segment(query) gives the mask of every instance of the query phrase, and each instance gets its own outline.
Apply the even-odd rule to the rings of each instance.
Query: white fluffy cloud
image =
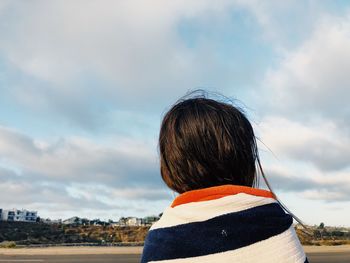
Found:
[[[223,36],[232,29],[231,11],[243,10],[249,19],[255,19],[263,29],[262,36],[273,35],[269,40],[274,42],[277,36],[283,38],[286,32],[275,25],[288,28],[287,32],[297,35],[306,27],[300,27],[293,33],[296,23],[285,20],[281,23],[277,23],[291,10],[304,12],[302,17],[314,17],[309,14],[313,9],[299,5],[292,1],[245,1],[237,0],[203,1],[153,1],[151,5],[148,1],[89,1],[73,1],[68,5],[60,1],[31,1],[30,3],[2,2],[0,18],[0,55],[10,63],[10,67],[23,73],[26,77],[16,79],[16,83],[8,86],[11,99],[35,110],[57,113],[85,128],[92,130],[108,121],[108,110],[117,107],[129,110],[133,108],[143,111],[156,107],[158,111],[188,90],[200,86],[209,86],[235,95],[241,88],[234,85],[245,85],[250,81],[255,69],[251,72],[243,72],[239,70],[247,61],[240,61],[239,54],[227,61],[221,58],[223,53],[217,44],[223,39],[213,39],[209,36],[200,36],[198,48],[189,48],[180,33],[180,26],[183,21],[198,21],[201,28],[212,28],[212,31],[218,30]],[[310,18],[302,24],[313,25]],[[97,113],[100,109],[104,111],[104,117]]]
[[[277,155],[294,160],[304,162],[311,164],[316,168],[322,171],[342,170],[350,167],[350,141],[348,136],[333,122],[327,120],[315,121],[312,123],[305,123],[293,121],[280,117],[267,117],[259,127],[262,139],[273,151]]]
[[[263,87],[264,95],[259,97],[264,109],[269,109],[262,118],[257,128],[260,138],[273,152],[277,159],[267,158],[267,168],[272,180],[280,190],[300,192],[306,198],[331,201],[349,201],[350,159],[350,142],[349,138],[350,126],[350,107],[348,101],[350,95],[348,71],[350,67],[350,14],[343,17],[338,17],[326,15],[319,19],[309,37],[296,48],[283,52],[280,64],[267,72]]]
[[[195,51],[188,49],[181,40],[177,30],[178,22],[185,17],[211,16],[218,17],[225,15],[232,4],[227,1],[217,1],[215,5],[208,1],[153,1],[151,5],[148,1],[74,1],[68,5],[60,1],[36,1],[29,3],[9,3],[2,8],[5,14],[2,19],[0,48],[3,54],[16,66],[29,75],[48,83],[44,89],[50,88],[61,94],[78,95],[81,90],[74,84],[83,75],[87,75],[104,80],[105,86],[100,87],[100,92],[106,96],[111,95],[118,97],[141,95],[146,96],[150,93],[155,96],[168,85],[167,94],[173,88],[183,87],[180,92],[196,85],[195,80],[213,66],[209,63],[198,66],[198,62],[204,62]],[[67,85],[68,81],[74,85]]]
[[[148,1],[90,1],[74,1],[67,4],[60,1],[32,1],[28,3],[8,1],[3,3],[0,16],[0,54],[11,74],[15,71],[22,77],[14,76],[12,82],[0,87],[0,91],[15,103],[35,112],[44,112],[61,117],[69,122],[89,130],[95,130],[109,122],[110,113],[114,110],[136,110],[146,112],[156,108],[158,112],[188,90],[200,86],[229,86],[225,81],[235,75],[238,79],[240,75],[217,57],[217,52],[208,42],[213,41],[208,37],[201,40],[201,48],[189,48],[179,32],[182,21],[188,19],[199,20],[202,27],[222,28],[230,15],[230,11],[240,5],[233,1],[222,0],[214,2],[208,1],[153,1],[151,5]]]
[[[22,110],[52,119],[57,127],[66,119],[77,123],[89,132],[100,129],[109,134],[104,127],[110,124],[124,136],[117,135],[102,143],[79,136],[66,136],[62,139],[35,138],[5,127],[0,127],[0,194],[8,205],[32,205],[35,209],[51,211],[51,215],[59,217],[59,211],[54,215],[56,206],[66,211],[73,211],[78,207],[108,216],[108,209],[127,209],[123,200],[128,200],[132,209],[147,212],[148,200],[164,200],[170,197],[160,181],[155,146],[131,138],[135,131],[154,140],[161,110],[175,100],[187,90],[201,85],[219,87],[219,91],[235,94],[238,89],[235,83],[254,87],[253,92],[259,93],[257,100],[263,115],[259,132],[262,140],[283,161],[279,167],[268,162],[266,168],[275,184],[282,190],[297,192],[310,199],[319,198],[330,201],[349,200],[349,190],[344,182],[348,182],[350,149],[349,133],[350,129],[349,86],[348,69],[350,65],[350,16],[327,16],[318,2],[310,2],[307,6],[293,1],[208,1],[138,1],[78,1],[67,4],[60,1],[0,2],[0,67],[7,70],[0,78],[0,91],[2,96]],[[231,47],[218,45],[225,38],[213,39],[211,35],[200,34],[196,48],[191,48],[179,31],[182,21],[195,21],[196,26],[220,32],[224,37],[236,20],[232,19],[232,11],[244,10],[243,25],[257,23],[252,40],[271,47],[271,63],[278,62],[271,67],[263,81],[250,82],[256,65],[255,50],[246,51],[248,55],[227,56]],[[157,117],[146,115],[151,107],[157,107]],[[238,38],[238,45],[245,45],[245,38]],[[65,134],[70,134],[69,124]],[[101,133],[93,138],[106,135]]]
[[[308,38],[308,34],[312,32],[313,28],[319,17],[323,16],[325,7],[319,2],[286,0],[282,1],[274,0],[265,1],[253,0],[238,0],[237,3],[243,8],[251,12],[263,30],[262,38],[269,42],[271,42],[275,49],[282,50],[286,50],[299,44],[303,39]]]
[[[109,146],[99,144],[83,138],[75,137],[58,139],[53,142],[44,141],[31,138],[8,128],[0,127],[0,155],[4,161],[14,164],[24,173],[40,178],[42,176],[56,180],[71,182],[83,180],[91,182],[104,180],[110,184],[125,183],[131,182],[135,179],[146,184],[156,178],[155,169],[157,160],[156,151],[142,141],[137,141],[122,137],[118,137],[108,140]]]
[[[318,118],[338,122],[340,130],[346,127],[349,132],[350,108],[348,101],[350,94],[350,82],[348,70],[350,67],[350,15],[341,18],[326,16],[321,20],[309,39],[296,49],[285,54],[285,56],[279,68],[268,73],[266,81],[266,87],[268,87],[272,106],[275,110],[279,110],[294,117],[301,119],[309,117],[312,119]]]
[[[307,124],[300,122],[290,120],[280,117],[266,117],[257,128],[262,142],[261,149],[264,150],[267,146],[271,152],[262,151],[263,164],[268,178],[271,179],[272,184],[277,191],[296,192],[309,199],[314,199],[330,201],[350,201],[350,175],[350,166],[349,162],[350,156],[350,140],[337,127],[333,122],[315,122]]]
[[[117,215],[127,211],[132,213],[143,207],[138,203],[150,200],[169,200],[169,193],[162,184],[158,170],[156,150],[143,142],[120,137],[109,139],[99,144],[83,138],[76,137],[51,141],[34,139],[11,129],[0,127],[0,175],[1,183],[0,190],[2,203],[10,207],[15,207],[20,204],[31,209],[38,209],[44,214],[59,215],[58,211],[54,212],[55,207],[60,207],[61,217],[81,213],[85,215],[100,214],[102,210],[106,216],[108,210]],[[157,212],[155,207],[149,211]]]

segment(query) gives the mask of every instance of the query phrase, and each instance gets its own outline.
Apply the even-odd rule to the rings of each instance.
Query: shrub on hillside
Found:
[[[16,242],[12,241],[4,241],[0,243],[0,248],[15,248],[16,246]]]

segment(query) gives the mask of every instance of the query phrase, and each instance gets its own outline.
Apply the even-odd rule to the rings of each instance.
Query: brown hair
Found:
[[[256,168],[257,163],[261,169],[256,141],[252,126],[243,111],[229,103],[207,98],[206,95],[195,96],[191,93],[175,103],[165,115],[161,125],[159,137],[160,167],[162,178],[169,188],[179,193],[214,186],[229,184],[248,186],[253,186],[257,184]]]

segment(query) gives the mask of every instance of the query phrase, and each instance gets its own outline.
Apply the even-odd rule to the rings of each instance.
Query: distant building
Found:
[[[42,217],[41,222],[42,222],[46,224],[60,224],[62,223],[62,219],[53,219],[53,220],[49,218],[43,219]]]
[[[159,217],[155,216],[149,216],[144,218],[130,217],[121,217],[118,222],[115,222],[111,223],[111,226],[115,227],[132,226],[150,226],[154,223],[159,220]]]
[[[128,217],[126,221],[126,225],[129,226],[140,226],[142,224],[142,220],[140,218],[132,217]]]
[[[90,220],[86,218],[82,218],[76,216],[69,218],[62,221],[63,220],[53,220],[52,219],[53,223],[61,223],[67,225],[105,225],[105,222],[102,222],[98,219]]]
[[[127,226],[127,218],[123,217],[121,218],[120,218],[118,222],[113,222],[111,225],[114,227],[123,226]]]
[[[155,216],[149,216],[142,219],[142,225],[150,226],[154,223],[159,220],[159,217]]]
[[[36,222],[38,217],[36,211],[30,211],[23,209],[22,210],[14,209],[8,210],[0,209],[0,220],[5,221],[27,222]]]
[[[78,217],[74,216],[75,217],[72,217],[62,221],[62,223],[68,225],[72,224],[81,225],[82,223],[82,219]]]

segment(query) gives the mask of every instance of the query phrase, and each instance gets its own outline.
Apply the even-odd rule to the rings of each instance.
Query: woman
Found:
[[[257,170],[263,175],[254,133],[252,126],[242,111],[230,104],[207,98],[204,95],[181,99],[167,112],[162,122],[159,137],[160,164],[161,176],[168,187],[180,194],[164,212],[160,220],[151,227],[146,239],[141,262],[171,262],[175,263],[212,262],[258,262],[275,263],[293,262],[304,263],[308,261],[292,225],[292,216],[286,213],[273,192],[255,188],[258,181]]]

